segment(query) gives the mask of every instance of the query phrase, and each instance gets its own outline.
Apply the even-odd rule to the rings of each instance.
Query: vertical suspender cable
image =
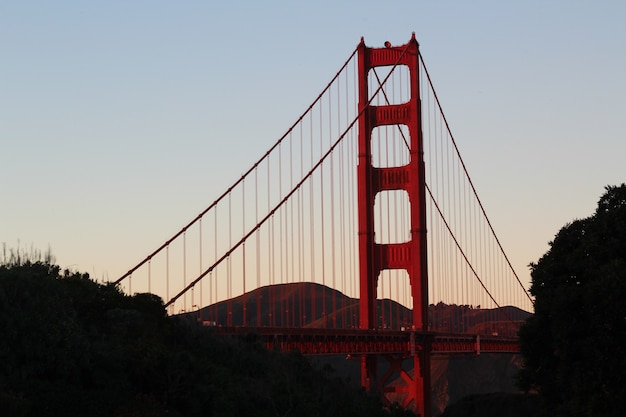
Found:
[[[314,284],[316,282],[315,275],[315,221],[314,192],[313,190],[314,176],[311,176],[310,183],[309,208],[311,219],[310,237],[311,241],[311,280]],[[309,317],[309,322],[312,323],[316,318],[316,314],[315,285],[312,286],[311,303],[311,317]],[[311,157],[311,166],[314,166],[313,153],[313,115],[311,112],[310,121],[310,133]]]
[[[268,225],[268,244],[267,248],[268,252],[268,275],[269,285],[273,284],[274,277],[273,274],[274,259],[273,258],[274,254],[273,249],[273,236],[274,228],[273,223],[274,215],[272,215]],[[271,179],[270,160],[268,157],[267,164],[267,211],[271,211]],[[268,326],[273,326],[273,295],[272,291],[273,289],[271,286],[267,288],[268,292]]]
[[[339,230],[339,237],[338,270],[341,290],[344,295],[341,299],[341,305],[336,307],[341,309],[341,323],[337,325],[345,329],[347,325],[347,297],[349,297],[346,280],[346,275],[348,267],[346,253],[346,238],[345,207],[344,200],[350,197],[345,194],[345,181],[349,180],[345,177],[345,164],[346,148],[350,138],[346,138],[338,151],[337,159],[338,179],[338,200],[339,210],[338,214]],[[338,88],[337,105],[338,110],[337,115],[337,134],[340,135],[344,126],[343,119],[348,117],[350,110],[347,102],[349,93],[349,74],[347,68],[344,73],[344,83]],[[345,99],[346,103],[342,108]]]
[[[151,259],[149,259],[148,262],[148,292],[151,293],[152,293],[151,286]]]
[[[332,153],[329,164],[330,168],[330,208],[331,224],[330,228],[331,240],[331,280],[333,290],[336,290],[335,269],[335,247],[336,233],[335,224],[334,201],[334,193],[335,189],[334,168],[336,153]],[[332,305],[331,309],[332,319],[332,327],[337,329],[337,318],[336,291],[332,291]],[[333,141],[331,102],[331,98],[329,94],[329,146],[331,146]],[[337,124],[339,127],[340,113],[339,109],[340,105],[339,100],[340,79],[339,77],[337,88]]]
[[[256,250],[256,255],[255,259],[256,265],[256,283],[257,287],[256,296],[256,313],[257,327],[262,327],[263,323],[261,311],[261,281],[260,277],[261,271],[261,266],[260,262],[261,258],[261,228],[255,234],[256,238],[256,242],[255,246]],[[255,224],[259,224],[259,216],[258,212],[259,206],[258,181],[258,167],[255,171]]]
[[[199,273],[201,273],[203,269],[202,257],[203,253],[202,242],[202,218],[200,218],[198,223],[199,235]],[[199,283],[199,299],[198,304],[200,313],[199,320],[202,321],[202,309],[204,308],[203,299],[203,282],[202,279]]]
[[[169,298],[169,244],[166,248],[166,297],[169,301],[170,296]]]
[[[285,284],[284,279],[285,277],[283,269],[283,259],[285,258],[283,254],[283,220],[285,211],[284,206],[278,213],[279,216],[278,221],[278,267],[281,271],[277,273],[279,279],[277,283],[279,292],[279,301],[277,305],[278,310],[276,316],[276,320],[284,326],[284,292]],[[281,200],[283,196],[282,191],[282,142],[278,149],[278,195]]]
[[[296,280],[295,267],[295,244],[296,246],[294,228],[294,205],[296,204],[296,200],[292,199],[290,207],[290,247],[291,253],[290,257],[291,261],[291,280],[295,288],[298,284]],[[289,146],[289,167],[290,189],[293,189],[293,161],[294,157],[293,152],[293,138],[292,133],[290,133]],[[294,291],[291,291],[290,302],[290,320],[289,327],[295,327],[295,295]],[[299,192],[297,197],[299,199]]]
[[[305,271],[304,252],[305,252],[303,239],[305,235],[304,230],[304,225],[303,221],[304,215],[304,200],[302,188],[298,188],[298,262],[299,278],[301,282],[298,293],[299,297],[299,310],[298,325],[302,327],[305,323],[304,317],[305,313],[305,308],[303,288],[305,286],[301,283],[307,280],[305,278],[306,274]],[[300,140],[300,178],[303,178],[304,174],[304,131],[303,123],[301,123],[299,136]]]
[[[243,295],[242,293],[243,300],[242,323],[244,327],[247,325],[247,302],[246,279],[246,272],[247,268],[246,259],[246,243],[244,242],[242,246],[242,285]],[[246,233],[245,232],[246,228],[246,219],[245,215],[246,211],[245,186],[245,179],[242,183],[242,232]]]
[[[213,290],[211,294],[211,299],[210,301],[213,306],[212,311],[212,318],[211,320],[217,324],[219,319],[218,315],[217,302],[218,280],[218,273],[217,268],[213,275]],[[218,232],[217,211],[217,207],[214,213],[214,260],[218,259]]]
[[[323,328],[327,327],[326,318],[327,320],[326,312],[326,291],[325,272],[326,268],[325,263],[325,237],[324,206],[324,188],[325,188],[323,171],[324,165],[320,166],[320,230],[321,234],[320,238],[321,244],[321,263],[322,295],[322,310]],[[320,101],[319,106],[319,137],[320,155],[324,154],[323,147],[323,101]]]
[[[182,237],[183,241],[183,287],[186,287],[186,234],[186,230],[185,230]],[[186,295],[183,299],[183,310],[187,312],[187,298]]]

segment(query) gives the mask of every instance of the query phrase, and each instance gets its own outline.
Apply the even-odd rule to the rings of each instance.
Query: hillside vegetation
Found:
[[[321,370],[314,367],[302,355],[267,352],[252,335],[243,340],[226,340],[213,337],[210,329],[189,321],[168,317],[161,299],[151,294],[124,295],[114,284],[101,284],[91,280],[87,274],[65,271],[48,261],[25,261],[5,258],[0,270],[0,415],[7,416],[231,416],[381,416],[410,414],[400,409],[385,410],[377,398],[348,385],[329,368]]]

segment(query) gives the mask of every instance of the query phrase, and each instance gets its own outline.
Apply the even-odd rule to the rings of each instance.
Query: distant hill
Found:
[[[190,313],[208,324],[217,326],[282,327],[342,328],[357,328],[360,310],[358,299],[349,297],[338,291],[317,283],[290,283],[261,287],[246,294],[205,307],[196,312]],[[464,305],[450,305],[441,303],[429,305],[429,330],[446,333],[461,333],[515,337],[521,323],[529,317],[530,313],[511,306],[489,309]],[[376,301],[379,314],[378,328],[400,330],[411,327],[412,310],[392,300],[384,299]]]
[[[508,306],[492,309],[482,309],[478,306],[476,307],[464,305],[448,305],[440,302],[439,304],[429,306],[429,327],[435,331],[446,333],[462,333],[508,337],[516,337],[520,325],[532,314],[513,306]]]

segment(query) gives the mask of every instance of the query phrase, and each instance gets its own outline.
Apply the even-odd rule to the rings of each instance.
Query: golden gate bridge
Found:
[[[310,354],[346,354],[360,359],[363,387],[399,395],[404,406],[413,408],[421,415],[430,415],[430,357],[434,354],[473,352],[518,352],[516,331],[534,303],[513,268],[485,212],[448,124],[413,34],[408,44],[370,48],[362,40],[331,80],[293,125],[239,178],[209,206],[116,281],[127,293],[150,292],[162,296],[169,314],[189,313],[224,336],[253,332],[262,336],[268,346]],[[400,375],[404,384],[389,384],[393,375]],[[387,364],[387,372],[379,373],[381,360]]]

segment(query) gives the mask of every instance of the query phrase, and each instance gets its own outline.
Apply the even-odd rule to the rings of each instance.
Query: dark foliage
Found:
[[[468,396],[446,408],[440,417],[499,417],[503,416],[510,417],[527,417],[536,416],[539,411],[539,402],[537,396],[529,394],[493,393]]]
[[[623,382],[626,371],[626,280],[626,184],[614,187],[607,187],[604,195],[600,198],[596,212],[590,217],[572,222],[561,229],[550,246],[549,251],[535,264],[531,264],[532,278],[531,292],[535,297],[535,313],[521,329],[520,336],[525,365],[520,375],[520,386],[526,390],[535,389],[540,393],[548,416],[598,416],[621,415],[623,400],[626,396],[626,386]]]
[[[86,275],[62,270],[47,261],[0,263],[0,410],[2,416],[65,416],[74,415],[130,417],[149,416],[371,416],[406,415],[404,409],[385,410],[378,399],[350,386],[329,369],[319,370],[301,355],[266,351],[254,335],[241,339],[224,340],[213,336],[210,328],[199,326],[196,322],[167,317],[162,300],[150,294],[124,295],[115,285],[95,283]]]

